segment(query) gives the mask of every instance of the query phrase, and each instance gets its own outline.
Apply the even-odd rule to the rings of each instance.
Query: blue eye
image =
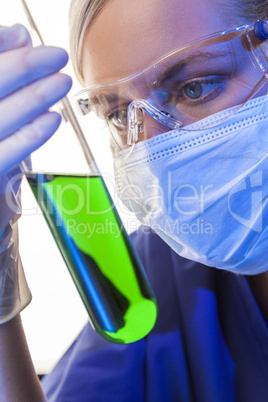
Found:
[[[202,97],[206,96],[209,92],[213,90],[217,84],[217,82],[213,81],[204,82],[200,82],[196,81],[198,82],[191,82],[187,84],[183,87],[184,94],[191,99],[199,99]]]
[[[117,110],[111,114],[107,117],[108,122],[113,124],[116,128],[121,129],[125,129],[127,126],[128,125],[127,120],[127,109],[123,109],[121,110]]]

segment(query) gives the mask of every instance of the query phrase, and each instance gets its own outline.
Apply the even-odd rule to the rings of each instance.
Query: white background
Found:
[[[42,374],[50,371],[75,338],[87,321],[87,315],[80,299],[54,241],[27,184],[23,183],[23,215],[20,221],[20,249],[26,275],[33,297],[31,304],[25,309],[22,315],[25,330],[31,353],[37,372]],[[31,11],[46,44],[60,46],[68,50],[68,12],[70,0],[28,0],[28,4]],[[0,1],[0,25],[11,25],[15,23],[26,23],[20,0]],[[135,220],[131,217],[130,226],[129,232],[135,228]],[[74,82],[73,92],[79,89],[78,84]],[[73,76],[71,67],[67,66],[67,72]],[[66,126],[62,125],[60,130],[67,130]]]

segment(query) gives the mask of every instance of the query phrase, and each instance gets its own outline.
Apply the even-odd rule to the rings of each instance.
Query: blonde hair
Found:
[[[76,76],[81,84],[84,86],[85,82],[82,70],[82,49],[85,35],[88,27],[102,9],[110,0],[71,0],[69,15],[70,37],[70,56]],[[268,19],[268,13],[267,0],[241,0],[241,9],[239,5],[239,13],[241,10],[241,14],[245,14],[253,20],[262,19]]]
[[[69,39],[70,49],[70,56],[75,73],[78,80],[80,84],[85,85],[84,77],[82,70],[82,51],[84,39],[87,29],[90,24],[101,10],[103,7],[110,0],[71,0],[69,15],[70,41]]]

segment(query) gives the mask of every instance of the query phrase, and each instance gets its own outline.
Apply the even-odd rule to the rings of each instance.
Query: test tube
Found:
[[[154,326],[157,316],[157,305],[155,297],[142,265],[132,245],[128,235],[124,227],[88,144],[69,101],[67,97],[61,102],[68,120],[73,128],[73,133],[80,146],[81,157],[85,160],[87,168],[81,173],[73,172],[71,166],[69,172],[37,170],[34,163],[30,166],[24,162],[20,163],[22,168],[70,273],[87,311],[93,328],[102,336],[110,341],[118,343],[127,343],[136,341],[147,335]],[[40,43],[44,44],[43,40],[30,12],[25,0],[21,0],[28,20],[32,28],[40,39]],[[90,237],[76,230],[79,224],[89,228],[100,227],[100,231],[94,231]]]

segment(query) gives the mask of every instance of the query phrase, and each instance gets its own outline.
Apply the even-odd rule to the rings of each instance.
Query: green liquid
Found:
[[[27,173],[27,178],[57,244],[61,252],[86,308],[93,326],[97,332],[110,341],[120,343],[127,343],[136,341],[147,335],[154,326],[157,315],[157,308],[156,301],[140,262],[134,251],[103,181],[100,176],[77,176]]]

